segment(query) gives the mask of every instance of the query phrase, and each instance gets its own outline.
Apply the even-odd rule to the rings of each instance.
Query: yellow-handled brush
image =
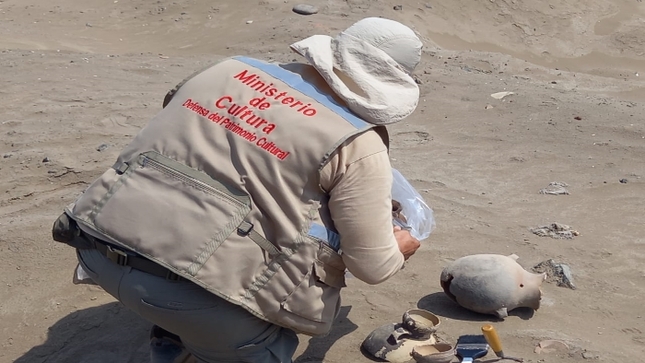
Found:
[[[489,324],[481,326],[481,330],[485,338],[489,345],[496,355],[498,357],[501,359],[506,359],[513,360],[519,362],[523,362],[523,358],[518,358],[506,356],[504,354],[501,342],[497,333],[494,327]]]

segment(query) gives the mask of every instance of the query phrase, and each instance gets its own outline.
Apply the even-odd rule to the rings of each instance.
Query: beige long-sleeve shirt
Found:
[[[404,258],[398,247],[393,231],[391,208],[392,171],[386,147],[381,138],[375,131],[370,131],[358,136],[339,150],[321,172],[321,185],[329,194],[328,208],[334,224],[341,237],[342,256],[347,269],[357,278],[369,284],[377,284],[383,282],[400,270],[404,262]]]

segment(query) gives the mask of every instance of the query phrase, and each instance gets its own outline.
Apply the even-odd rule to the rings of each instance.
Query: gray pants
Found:
[[[201,362],[274,363],[291,363],[298,344],[298,338],[293,331],[267,322],[256,317],[242,308],[218,297],[195,284],[187,281],[172,281],[113,263],[97,250],[78,250],[78,260],[97,284],[127,307],[145,319],[180,337],[186,349]]]

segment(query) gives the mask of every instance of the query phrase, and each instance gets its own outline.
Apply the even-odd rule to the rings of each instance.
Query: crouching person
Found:
[[[388,155],[388,137],[384,126],[404,119],[417,108],[419,89],[410,74],[420,60],[422,44],[411,29],[397,22],[379,18],[364,18],[334,38],[316,35],[291,45],[291,49],[303,56],[308,63],[275,64],[243,56],[227,58],[187,78],[165,96],[163,108],[120,153],[114,165],[88,187],[54,224],[54,239],[77,248],[78,269],[124,305],[152,323],[151,340],[153,362],[290,362],[298,344],[297,334],[318,335],[327,333],[340,309],[340,293],[345,284],[345,271],[370,284],[382,283],[400,270],[405,260],[415,253],[420,244],[407,231],[392,227],[391,206],[392,173]]]

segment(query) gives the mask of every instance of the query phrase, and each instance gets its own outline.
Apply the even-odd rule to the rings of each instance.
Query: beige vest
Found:
[[[166,107],[150,121],[121,153],[116,164],[91,185],[66,212],[88,233],[145,256],[263,319],[305,334],[315,335],[327,333],[340,307],[340,289],[345,286],[343,261],[338,252],[339,236],[330,229],[325,227],[321,217],[326,196],[319,186],[319,172],[333,152],[348,138],[373,127],[351,113],[302,77],[279,66],[244,57],[227,59],[189,79],[175,94]]]

